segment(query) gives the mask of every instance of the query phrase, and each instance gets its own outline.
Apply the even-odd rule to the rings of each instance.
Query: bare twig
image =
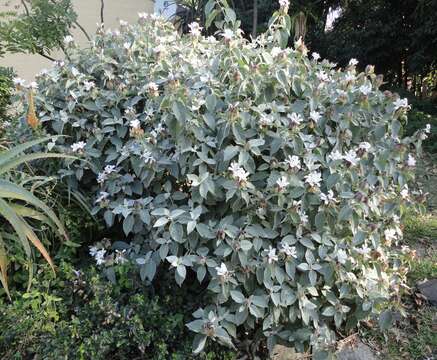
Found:
[[[105,3],[104,5],[104,0],[101,0],[100,16],[102,26],[104,26],[104,9]]]
[[[28,7],[26,3],[25,4],[25,0],[21,0],[21,2],[25,10],[27,16],[31,15],[30,14],[30,12]]]
[[[75,22],[74,20],[74,23],[82,32],[86,37],[88,41],[91,41],[91,38],[83,26],[76,20]]]
[[[253,14],[252,33],[252,37],[255,38],[256,38],[257,34],[258,20],[258,2],[257,0],[253,0]]]
[[[55,59],[50,56],[46,54],[42,51],[38,51],[37,54],[51,61],[56,61],[56,59]]]

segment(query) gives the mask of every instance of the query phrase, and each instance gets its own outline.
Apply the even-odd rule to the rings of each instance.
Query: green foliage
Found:
[[[5,290],[9,296],[8,285],[8,253],[14,250],[18,243],[24,250],[30,264],[33,258],[31,244],[35,247],[47,261],[54,271],[54,265],[45,247],[33,228],[32,223],[37,222],[45,224],[53,231],[62,237],[68,238],[63,225],[50,207],[33,194],[33,192],[26,189],[25,183],[29,184],[37,180],[50,181],[46,178],[29,178],[18,180],[15,173],[20,166],[33,160],[41,159],[69,157],[61,154],[48,153],[42,152],[27,154],[23,153],[33,146],[49,141],[51,137],[28,142],[0,152],[0,280]],[[29,266],[29,285],[32,278],[32,266]]]
[[[264,337],[270,350],[276,342],[292,343],[299,352],[312,345],[314,354],[325,354],[335,342],[335,328],[348,331],[372,312],[377,313],[396,292],[403,278],[399,259],[390,245],[402,236],[399,219],[405,206],[414,203],[414,195],[408,191],[416,158],[420,154],[421,140],[429,130],[421,130],[403,139],[403,128],[408,104],[396,95],[379,91],[380,79],[370,66],[360,74],[352,60],[344,72],[336,70],[333,63],[308,58],[305,45],[298,41],[293,48],[280,49],[287,41],[291,24],[290,18],[282,9],[275,14],[267,32],[249,44],[235,27],[235,14],[228,9],[218,39],[199,36],[194,25],[190,35],[181,37],[170,24],[154,16],[147,20],[143,15],[137,25],[121,24],[120,31],[100,32],[89,49],[79,50],[72,42],[68,50],[69,60],[39,77],[36,105],[45,129],[52,133],[69,135],[57,140],[57,149],[80,155],[89,162],[80,164],[66,163],[63,173],[71,186],[94,192],[94,212],[105,219],[108,227],[121,228],[128,241],[118,243],[126,252],[126,258],[137,266],[142,280],[151,282],[160,268],[169,266],[177,284],[186,286],[186,279],[196,277],[212,297],[208,305],[196,311],[188,327],[196,333],[195,349],[200,352],[208,337],[233,347],[245,336],[252,340]],[[109,275],[115,258],[103,248],[95,247],[90,251]]]
[[[71,0],[31,0],[27,5],[21,14],[12,12],[2,14],[0,18],[0,42],[3,51],[12,52],[18,52],[37,54],[48,54],[51,50],[63,48],[62,44],[64,37],[68,35],[77,17],[72,5]]]
[[[191,339],[184,325],[184,320],[187,314],[187,293],[180,292],[171,296],[163,291],[157,294],[152,295],[149,288],[136,285],[131,281],[122,280],[116,284],[112,284],[102,278],[94,268],[78,271],[65,263],[61,263],[56,279],[50,272],[43,272],[36,277],[31,291],[16,297],[12,304],[3,303],[0,307],[0,356],[3,360],[36,358],[57,360],[58,359],[138,359],[175,360],[193,359],[191,352]],[[230,360],[235,358],[231,352],[216,347],[199,357],[205,360]],[[127,267],[118,267],[117,276],[126,276]]]
[[[13,70],[9,68],[0,67],[0,136],[3,131],[3,124],[6,120],[6,111],[9,104],[10,104],[13,86],[13,81],[12,81],[14,74]]]

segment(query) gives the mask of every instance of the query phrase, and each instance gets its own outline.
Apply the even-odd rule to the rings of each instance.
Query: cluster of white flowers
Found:
[[[310,117],[313,121],[317,123],[320,119],[321,118],[321,114],[319,112],[315,111],[311,111],[310,113]]]
[[[278,186],[280,191],[283,191],[289,184],[289,182],[286,176],[282,176],[282,177],[278,179],[276,183]]]
[[[421,135],[421,139],[424,140],[428,138],[428,134],[432,133],[431,132],[431,125],[428,123],[425,128],[422,134]]]
[[[366,84],[361,85],[359,89],[362,94],[367,96],[368,95],[372,92],[372,87],[370,83],[366,83]]]
[[[222,34],[222,36],[225,40],[226,41],[231,41],[235,36],[235,35],[234,31],[228,28],[226,28]]]
[[[351,60],[350,58],[349,65],[350,66],[356,66],[358,64],[358,60],[354,58],[352,58]]]
[[[312,187],[320,187],[320,184],[322,180],[321,173],[319,172],[312,172],[305,176],[305,181]]]
[[[97,181],[100,184],[107,180],[109,175],[114,172],[116,171],[116,166],[112,165],[107,165],[106,167],[105,165],[104,171],[98,174]]]
[[[357,155],[355,151],[351,149],[343,156],[343,159],[347,161],[351,166],[355,166],[359,164],[360,159]]]
[[[325,203],[323,204],[327,205],[338,202],[338,201],[335,197],[333,190],[330,189],[326,194],[324,193],[320,193],[320,199]]]
[[[276,253],[277,250],[271,246],[270,245],[268,250],[266,250],[267,260],[269,264],[271,264],[278,261],[279,259],[277,254]]]
[[[313,60],[317,61],[321,58],[319,53],[315,52],[313,52],[312,55]]]
[[[148,18],[148,14],[144,12],[139,12],[138,15],[139,19],[144,20],[146,20]]]
[[[282,49],[279,47],[273,47],[271,51],[271,53],[272,57],[276,58],[277,57],[283,53],[283,49]]]
[[[95,246],[91,246],[89,251],[90,255],[95,259],[97,265],[101,265],[105,263],[106,259],[105,261],[106,250],[104,249],[100,249]]]
[[[232,172],[232,177],[240,182],[246,182],[248,178],[249,174],[249,173],[244,170],[237,162],[232,162],[228,169],[229,170]]]
[[[14,77],[16,78],[13,78],[13,84],[18,87],[18,86],[23,87],[25,86],[26,81],[23,79],[18,77]]]
[[[371,148],[371,144],[367,142],[361,142],[359,145],[359,149],[364,151],[365,152],[369,152]]]
[[[137,119],[135,119],[130,121],[129,125],[132,129],[136,129],[136,130],[140,128],[141,126],[141,122]]]
[[[73,36],[69,35],[65,36],[63,40],[64,44],[68,46],[73,43],[74,43],[74,39]]]
[[[402,109],[407,109],[411,107],[408,104],[408,99],[406,98],[402,99],[398,98],[400,99],[395,99],[397,100],[393,103],[394,107],[395,110]]]
[[[295,155],[291,156],[289,155],[287,159],[286,158],[285,163],[290,169],[294,169],[298,170],[301,169],[301,161],[299,157]]]
[[[416,165],[416,159],[410,154],[408,154],[407,163],[408,166],[411,167],[415,167]]]
[[[141,159],[143,159],[146,165],[147,164],[152,164],[156,162],[156,160],[151,152],[147,150],[145,150],[141,155]]]
[[[76,143],[73,143],[71,146],[71,150],[74,152],[81,152],[85,148],[86,144],[84,141],[80,141]]]
[[[295,125],[298,125],[302,123],[303,119],[301,115],[296,113],[291,113],[293,114],[288,114],[287,116],[291,123]]]
[[[198,37],[200,36],[203,29],[204,28],[200,27],[199,23],[195,22],[193,22],[188,25],[188,26],[190,30],[190,34],[193,36]]]
[[[279,0],[279,4],[281,9],[284,9],[284,11],[287,11],[290,5],[290,1],[288,0]]]
[[[409,191],[408,186],[409,185],[405,184],[400,193],[401,197],[405,200],[407,200],[409,197]]]
[[[221,263],[220,267],[215,267],[215,269],[217,273],[218,276],[227,277],[229,274],[229,272],[225,263]]]
[[[90,91],[91,89],[95,87],[95,83],[92,81],[86,81],[86,79],[83,83],[84,87],[86,91]]]
[[[295,246],[291,246],[288,244],[282,241],[281,243],[281,247],[280,252],[284,253],[287,257],[290,257],[297,258],[297,251]]]

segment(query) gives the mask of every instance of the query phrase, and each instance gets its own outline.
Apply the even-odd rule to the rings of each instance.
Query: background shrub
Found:
[[[31,358],[50,359],[166,359],[191,359],[191,339],[184,324],[193,304],[184,291],[179,291],[177,296],[170,295],[166,289],[160,289],[158,293],[151,293],[151,289],[134,283],[134,281],[123,279],[114,285],[101,277],[96,269],[84,266],[80,272],[66,263],[61,263],[57,277],[46,271],[36,277],[31,291],[15,298],[12,304],[1,303],[0,314],[0,354],[2,359],[27,359]],[[200,359],[215,360],[230,360],[234,358],[231,352],[215,347],[207,350]],[[117,270],[117,275],[126,275],[128,268],[120,266]]]
[[[306,46],[298,41],[293,49],[281,49],[277,43],[285,43],[290,21],[283,8],[273,16],[269,31],[251,43],[241,37],[232,10],[227,9],[227,20],[217,39],[201,37],[198,24],[192,24],[190,35],[181,37],[170,24],[159,18],[141,16],[138,26],[121,22],[119,31],[100,31],[89,49],[79,50],[69,42],[69,62],[59,64],[39,78],[36,102],[43,128],[48,132],[69,135],[57,143],[59,149],[83,156],[89,163],[66,165],[63,173],[69,184],[94,193],[95,212],[104,218],[108,226],[121,228],[129,241],[113,243],[138,267],[142,280],[152,281],[160,263],[169,263],[178,285],[194,274],[213,296],[208,305],[196,311],[188,327],[197,334],[194,344],[196,352],[202,350],[208,337],[231,346],[246,336],[256,345],[265,338],[270,349],[277,341],[291,343],[301,352],[311,343],[316,354],[326,355],[335,342],[335,327],[347,331],[372,312],[380,312],[386,301],[397,296],[406,271],[393,249],[402,236],[400,222],[403,206],[413,201],[414,194],[408,186],[423,139],[429,135],[429,127],[403,139],[403,129],[408,103],[394,94],[377,90],[382,82],[369,65],[364,73],[358,73],[354,58],[344,71],[338,71],[333,64],[313,54],[308,58]],[[99,245],[90,250],[99,265],[110,272],[115,257]],[[384,327],[389,318],[385,312],[380,323]]]
[[[12,81],[14,74],[12,69],[3,67],[0,67],[0,135],[2,131],[2,124],[6,119],[6,111],[9,104],[10,104],[13,86],[13,81]]]

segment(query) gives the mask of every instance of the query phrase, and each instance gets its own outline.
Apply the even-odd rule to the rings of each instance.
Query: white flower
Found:
[[[259,121],[261,126],[271,126],[273,124],[274,120],[272,116],[264,114],[261,114],[261,117]]]
[[[96,255],[99,249],[95,246],[93,246],[89,248],[89,253],[93,258]]]
[[[409,192],[408,187],[406,184],[400,193],[401,197],[404,199],[408,199],[409,195]]]
[[[268,262],[269,264],[273,264],[271,263],[278,261],[278,257],[276,253],[276,249],[275,249],[270,246],[267,252]]]
[[[289,0],[279,0],[279,4],[281,9],[289,10],[288,9],[290,4]]]
[[[408,154],[407,165],[410,167],[415,167],[416,165],[416,159],[410,154]]]
[[[34,82],[31,82],[28,86],[28,88],[33,89],[38,89],[38,85],[37,83],[33,81]]]
[[[147,19],[148,15],[147,13],[143,12],[139,12],[138,15],[139,18],[143,20]]]
[[[300,114],[294,113],[286,115],[291,122],[292,123],[298,125],[303,121],[303,119]]]
[[[101,191],[98,198],[96,199],[95,203],[100,203],[105,200],[109,197],[109,193],[105,192],[106,191]]]
[[[244,170],[237,162],[232,162],[229,168],[227,169],[230,170],[232,172],[232,176],[236,179],[241,182],[246,182],[249,175],[249,173]]]
[[[104,172],[100,173],[98,173],[97,180],[98,183],[100,184],[107,180],[108,176],[109,175]]]
[[[327,205],[332,202],[333,203],[337,202],[334,195],[333,190],[329,190],[327,194],[323,193],[320,193],[320,197],[322,201],[323,201],[325,205]]]
[[[321,58],[319,53],[315,52],[313,52],[312,55],[313,60],[317,61]]]
[[[129,23],[123,20],[120,20],[119,22],[120,26],[127,26],[128,24]]]
[[[321,70],[316,73],[316,77],[321,81],[323,82],[328,80],[329,78],[330,77],[326,74],[327,73]]]
[[[101,265],[105,263],[105,259],[104,259],[106,252],[106,250],[104,249],[99,249],[94,256],[97,265]]]
[[[278,47],[274,47],[271,49],[271,53],[272,57],[276,57],[282,54],[283,52],[284,51],[280,48]]]
[[[64,37],[63,41],[65,45],[69,45],[74,42],[74,38],[70,35],[68,35]]]
[[[86,79],[83,83],[84,87],[86,91],[90,91],[91,89],[95,87],[95,83],[92,81],[86,81]]]
[[[343,155],[337,150],[336,150],[332,152],[331,153],[328,157],[333,161],[339,160],[343,160]]]
[[[337,261],[342,264],[345,264],[348,258],[348,256],[345,250],[341,249],[340,248],[337,252]]]
[[[318,121],[321,117],[321,114],[319,112],[315,111],[311,111],[310,113],[310,117],[313,121],[318,122]]]
[[[116,250],[115,262],[118,264],[123,264],[127,262],[128,261],[125,256],[126,250],[127,249],[122,249],[124,250]]]
[[[319,187],[322,180],[321,175],[321,174],[322,173],[314,171],[316,172],[311,172],[311,173],[305,176],[305,179],[308,184],[312,187]]]
[[[284,189],[289,185],[289,181],[288,181],[286,176],[283,176],[279,179],[278,179],[276,183],[280,189],[280,190]]]
[[[361,142],[359,145],[359,149],[364,151],[367,152],[371,149],[371,144],[367,142]]]
[[[110,174],[114,172],[115,172],[116,168],[116,166],[112,165],[107,165],[106,167],[105,165],[104,171],[106,174]]]
[[[129,50],[131,47],[131,43],[127,42],[126,41],[123,45],[123,47],[127,50]]]
[[[77,152],[81,151],[85,148],[86,144],[86,143],[82,141],[78,141],[80,142],[74,143],[71,145],[71,149],[73,152]]]
[[[227,28],[228,29],[225,29],[222,35],[225,40],[228,41],[232,40],[234,38],[235,34],[231,29]]]
[[[350,58],[349,65],[352,66],[356,66],[358,64],[358,60],[354,58],[352,58],[351,60]]]
[[[133,119],[135,120],[131,120],[129,124],[132,129],[139,129],[141,125],[140,121],[137,119]]]
[[[217,273],[218,276],[221,276],[226,277],[229,273],[229,272],[225,263],[221,263],[220,267],[216,267],[215,269]]]
[[[280,252],[284,253],[287,257],[292,257],[297,258],[297,254],[296,247],[292,246],[289,245],[289,244],[282,242],[281,243],[281,248]]]
[[[13,80],[14,85],[17,86],[25,86],[25,80],[21,78],[17,77],[16,76]]]
[[[391,242],[391,241],[396,239],[397,231],[394,229],[386,229],[384,232],[384,236],[387,241]]]
[[[295,155],[291,156],[289,155],[285,162],[291,169],[301,169],[301,161],[299,157]]]
[[[149,92],[156,93],[158,92],[159,88],[157,84],[153,82],[151,82],[147,84],[146,87]]]
[[[199,23],[195,22],[193,22],[188,25],[188,26],[190,30],[190,34],[193,36],[197,37],[200,36],[203,28],[201,27],[200,27]]]
[[[303,224],[308,223],[308,215],[303,211],[299,214],[300,218],[300,219]]]
[[[431,124],[427,123],[429,124],[426,124],[426,126],[424,130],[426,134],[429,134],[431,131]]]
[[[363,85],[359,87],[359,89],[361,93],[365,95],[369,95],[371,93],[372,89],[372,88],[371,84],[367,83]]]
[[[155,162],[155,159],[150,151],[146,150],[145,150],[141,156],[141,157],[144,161],[146,164],[150,164]]]
[[[344,156],[343,158],[353,166],[356,166],[360,160],[360,158],[359,158],[354,150],[349,150]]]
[[[408,99],[406,98],[402,99],[398,98],[394,103],[393,102],[395,110],[397,110],[401,108],[409,108],[408,101]]]
[[[366,255],[370,253],[371,252],[371,248],[368,247],[367,244],[365,244],[361,247],[363,248],[357,248],[356,250],[358,253],[362,255]]]

